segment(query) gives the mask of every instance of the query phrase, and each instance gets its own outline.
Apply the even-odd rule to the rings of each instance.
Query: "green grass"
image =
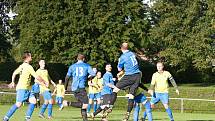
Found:
[[[54,107],[53,114],[54,117],[52,121],[82,121],[81,118],[80,113],[80,109],[69,107],[64,108],[64,110],[60,111],[59,111],[57,107]],[[176,121],[215,121],[215,115],[213,114],[207,114],[185,113],[184,114],[178,113],[173,113]],[[24,117],[27,106],[23,106],[25,107],[22,107],[18,110],[16,112],[10,121],[24,121]],[[125,110],[119,110],[115,109],[110,115],[109,117],[109,121],[120,121],[123,117],[124,112],[125,114]],[[169,121],[166,113],[164,112],[153,112],[153,119],[156,121]],[[12,105],[0,105],[0,109],[1,109],[0,113],[0,117],[3,117],[10,107]],[[45,121],[49,119],[41,119],[37,117],[39,110],[37,107],[34,112],[32,117],[32,121]],[[100,118],[96,118],[95,121],[100,121]],[[130,118],[130,121],[132,121],[132,118]],[[47,115],[47,111],[46,114],[44,115]]]
[[[174,88],[171,87],[169,92],[169,96],[172,98],[185,98],[204,99],[208,99],[215,100],[215,84],[203,84],[199,83],[197,84],[183,84],[179,85],[180,95],[178,96],[175,92]],[[211,113],[215,114],[215,102],[211,102],[195,101],[184,101],[184,112],[189,113]],[[0,104],[10,104],[12,105],[15,101],[15,95],[10,95],[0,94]],[[180,108],[181,104],[180,100],[170,100],[170,106],[174,112],[180,112]],[[126,109],[127,105],[127,102],[125,98],[118,98],[116,104],[117,109],[122,109],[120,110]],[[156,107],[155,111],[161,112],[162,110],[163,112],[163,107],[160,102]],[[0,91],[11,91],[15,92],[15,90],[13,90],[6,88],[0,88]],[[65,99],[69,100],[73,100],[75,99],[70,97],[72,96],[66,96],[66,98]],[[125,95],[125,92],[121,91],[118,95]],[[148,93],[147,96],[149,96]]]

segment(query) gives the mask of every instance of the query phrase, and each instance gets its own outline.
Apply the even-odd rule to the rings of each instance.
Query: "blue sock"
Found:
[[[93,104],[94,112],[95,112],[97,108],[97,103],[98,102],[94,101],[94,106]]]
[[[140,106],[137,104],[136,104],[134,109],[133,116],[133,121],[138,121],[139,116]]]
[[[49,104],[43,104],[40,111],[40,114],[44,114],[45,111],[48,105]]]
[[[14,113],[18,108],[15,103],[9,110],[6,115],[7,118],[9,119]]]
[[[93,104],[88,104],[87,111],[87,113],[89,113],[91,109],[91,105]]]
[[[48,104],[48,108],[47,106],[48,110],[48,116],[51,117],[52,115],[53,104]]]
[[[30,103],[27,110],[26,115],[26,117],[30,118],[31,117],[35,107],[35,104]]]
[[[97,103],[96,110],[94,110],[94,112],[102,105],[98,104]]]
[[[144,104],[146,111],[144,113],[146,112],[148,119],[148,121],[152,121],[153,120],[152,115],[151,105],[150,102],[147,101],[145,105]]]
[[[147,115],[146,111],[144,111],[143,116],[144,119],[146,119]]]
[[[166,111],[170,119],[170,120],[174,120],[173,117],[172,112],[170,108],[169,108],[167,109],[166,110]]]

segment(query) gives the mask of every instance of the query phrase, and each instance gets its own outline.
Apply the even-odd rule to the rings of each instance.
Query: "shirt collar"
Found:
[[[82,60],[78,60],[77,64],[78,63],[83,63],[83,61]]]
[[[128,52],[130,50],[123,50],[125,51],[121,51],[124,53]]]

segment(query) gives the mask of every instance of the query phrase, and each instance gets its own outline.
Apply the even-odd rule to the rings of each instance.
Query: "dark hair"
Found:
[[[31,53],[29,51],[25,51],[23,54],[22,58],[24,61],[27,57],[31,56]]]
[[[85,58],[86,57],[82,54],[78,54],[77,59],[78,60],[84,60]]]

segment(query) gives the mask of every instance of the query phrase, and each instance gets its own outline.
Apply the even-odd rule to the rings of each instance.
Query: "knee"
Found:
[[[53,104],[53,100],[52,99],[48,101],[49,104]]]
[[[89,104],[83,104],[82,107],[82,109],[87,109],[88,105]]]
[[[92,99],[89,99],[89,104],[92,104]]]
[[[113,89],[113,92],[117,92],[116,93],[120,91],[120,89],[116,87]]]
[[[36,98],[29,98],[29,102],[33,104],[36,104]]]
[[[168,104],[163,104],[165,109],[168,109],[169,108]]]
[[[44,100],[44,104],[49,104],[49,100]]]
[[[101,100],[99,98],[97,101],[97,104],[100,104],[101,102]]]
[[[22,105],[22,103],[20,102],[16,102],[16,105],[19,109]]]

